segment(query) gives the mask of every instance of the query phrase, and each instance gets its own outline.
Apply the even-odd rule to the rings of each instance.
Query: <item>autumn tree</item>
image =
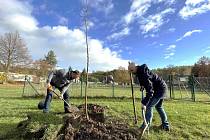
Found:
[[[38,59],[40,60],[36,60],[34,63],[34,67],[36,72],[36,76],[43,77],[47,76],[47,75],[52,68],[53,67],[49,64],[43,59]]]
[[[123,69],[116,69],[118,70],[114,70],[113,69],[112,74],[114,78],[117,83],[130,83],[130,81],[129,72],[127,70]]]
[[[30,56],[27,48],[26,45],[18,32],[13,32],[8,33],[3,34],[5,35],[0,36],[0,61],[2,65],[5,72],[8,73],[10,69],[11,66],[26,65],[30,63],[31,62],[31,58]]]
[[[194,65],[192,69],[192,74],[193,74],[198,77],[209,77],[210,75],[210,58],[205,56],[204,56],[200,58]]]

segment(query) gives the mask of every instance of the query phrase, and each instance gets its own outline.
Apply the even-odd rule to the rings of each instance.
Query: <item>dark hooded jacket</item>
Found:
[[[144,64],[140,66],[137,66],[137,70],[136,75],[139,81],[140,85],[144,87],[146,91],[146,97],[142,100],[142,104],[146,105],[152,97],[164,98],[163,97],[165,96],[166,92],[167,86],[164,80],[156,74],[150,71],[147,66],[148,65]]]

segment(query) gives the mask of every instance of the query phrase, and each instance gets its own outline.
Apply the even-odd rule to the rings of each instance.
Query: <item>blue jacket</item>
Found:
[[[166,93],[164,89],[168,88],[164,80],[156,74],[150,71],[146,64],[144,64],[140,66],[137,66],[137,70],[136,75],[139,81],[140,85],[144,87],[146,91],[146,97],[142,100],[142,104],[146,105],[153,96],[156,97],[162,98],[164,97]]]

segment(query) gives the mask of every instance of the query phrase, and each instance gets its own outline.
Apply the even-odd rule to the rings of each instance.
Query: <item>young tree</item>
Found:
[[[13,32],[15,33],[6,33],[2,36],[0,36],[0,61],[2,64],[5,72],[8,73],[10,69],[11,66],[24,65],[26,65],[30,63],[31,62],[31,58],[30,56],[27,48],[26,45],[23,40],[20,36],[18,32]]]
[[[87,106],[87,100],[88,84],[88,79],[89,63],[89,51],[88,36],[88,0],[85,0],[84,7],[82,11],[82,15],[84,23],[85,29],[85,35],[86,51],[87,57],[86,72],[87,72],[86,76],[86,80],[85,93],[85,108],[86,118],[89,119],[88,115]]]
[[[55,54],[53,50],[50,50],[45,57],[45,61],[53,67],[55,67],[57,63],[56,55]]]

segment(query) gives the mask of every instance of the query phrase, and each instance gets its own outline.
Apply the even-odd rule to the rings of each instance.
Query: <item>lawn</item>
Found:
[[[63,104],[60,100],[56,99],[52,100],[51,112],[48,114],[44,114],[39,110],[37,108],[37,103],[42,99],[36,98],[22,98],[22,86],[10,86],[0,85],[0,139],[20,139],[19,137],[21,132],[16,130],[18,122],[25,120],[29,113],[33,118],[33,127],[43,124],[48,124],[51,126],[49,130],[49,135],[53,135],[55,129],[59,128],[63,122],[62,118],[63,116],[62,114],[58,114],[58,112],[63,112]],[[147,139],[153,139],[151,140],[161,139],[210,139],[210,102],[196,102],[180,100],[167,100],[164,104],[171,126],[171,132],[165,132],[158,130],[156,126],[160,125],[160,121],[157,113],[154,110],[154,114],[152,127],[150,130],[150,135],[144,137]],[[131,127],[136,127],[140,126],[141,119],[140,108],[140,100],[137,98],[136,102],[138,117],[138,125],[134,126],[133,123],[133,115],[132,100],[129,98],[91,98],[87,102],[98,104],[104,106],[108,106],[106,113],[107,117],[117,119],[129,123]],[[84,103],[84,99],[80,98],[72,98],[71,103],[78,105]],[[118,91],[124,93],[124,88]],[[92,91],[93,89],[89,90]]]

